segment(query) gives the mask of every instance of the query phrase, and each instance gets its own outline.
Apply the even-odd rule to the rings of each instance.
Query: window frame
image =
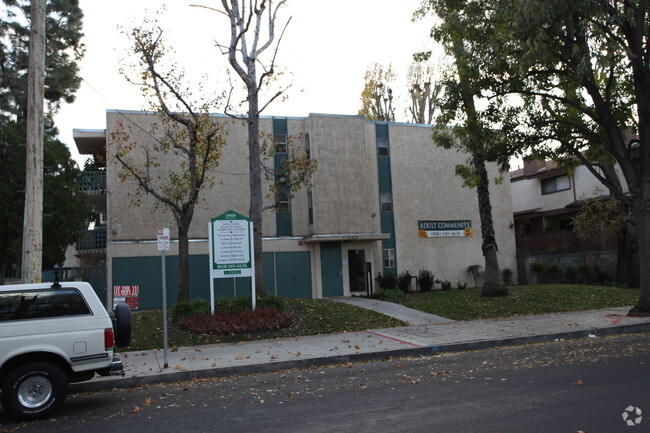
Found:
[[[273,135],[274,147],[276,154],[288,154],[288,135],[283,133],[277,133]]]
[[[383,192],[381,193],[380,194],[380,210],[383,212],[392,212],[393,210],[392,192]]]
[[[396,265],[395,248],[384,248],[383,251],[383,260],[384,268],[387,269],[391,269],[396,267]]]
[[[558,192],[564,191],[571,190],[571,177],[567,174],[561,175],[543,179],[540,180],[540,184],[541,190],[542,195],[546,195]],[[563,188],[558,188],[557,181],[560,178],[567,178],[567,186]],[[553,189],[551,190],[545,191],[545,186],[549,185],[552,180]]]
[[[379,156],[389,156],[389,139],[387,138],[379,138],[379,136],[376,140],[377,147],[377,151]],[[385,143],[385,145],[381,144]]]

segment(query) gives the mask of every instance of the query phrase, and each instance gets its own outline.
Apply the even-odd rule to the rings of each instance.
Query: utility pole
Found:
[[[28,72],[27,129],[26,152],[26,180],[23,237],[22,266],[22,283],[41,283],[42,261],[43,192],[43,151],[44,129],[44,88],[46,0],[31,0],[31,25]]]

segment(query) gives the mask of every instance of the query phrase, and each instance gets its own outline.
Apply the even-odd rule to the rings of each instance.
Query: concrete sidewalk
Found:
[[[355,332],[192,347],[184,347],[168,353],[168,368],[163,368],[163,350],[155,350],[131,352],[120,354],[126,369],[126,377],[98,378],[70,386],[72,393],[130,387],[135,385],[177,381],[195,378],[214,377],[275,371],[285,369],[327,365],[356,361],[385,359],[390,356],[417,356],[442,352],[470,350],[564,339],[611,335],[622,333],[650,331],[650,317],[627,317],[628,307],[499,319],[454,322],[434,315],[428,323],[421,313],[409,318],[402,306],[393,313],[401,315],[406,322],[415,324],[403,327]],[[368,302],[354,300],[357,304],[364,302],[363,307],[378,310],[390,315],[393,304],[383,303],[372,305]]]

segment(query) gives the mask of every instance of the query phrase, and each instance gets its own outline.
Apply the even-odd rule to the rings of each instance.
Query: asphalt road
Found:
[[[71,395],[56,418],[30,423],[14,423],[0,410],[0,432],[139,432],[357,432],[554,432],[650,432],[650,333],[560,342],[376,362],[348,364],[331,367],[187,382],[97,393]],[[627,426],[622,414],[631,405],[643,411],[640,425]],[[636,421],[638,414],[629,414],[627,420]]]

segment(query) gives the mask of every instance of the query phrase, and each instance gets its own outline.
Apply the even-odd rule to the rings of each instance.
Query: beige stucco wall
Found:
[[[453,150],[438,148],[432,143],[430,127],[390,123],[389,128],[394,213],[397,248],[398,272],[409,271],[414,274],[423,267],[432,270],[437,278],[472,283],[466,272],[468,266],[483,262],[476,191],[462,187],[462,180],[454,173],[455,165],[464,161],[466,157]],[[309,251],[311,256],[312,296],[322,297],[320,248],[317,242],[304,242],[303,237],[315,234],[381,233],[375,124],[357,116],[310,115],[306,118],[287,118],[290,145],[304,150],[305,134],[309,134],[312,158],[318,160],[319,166],[312,182],[314,225],[308,225],[307,189],[300,190],[292,201],[292,217],[293,237],[284,239],[267,239],[276,237],[274,210],[264,212],[264,251]],[[133,208],[130,203],[137,186],[133,181],[121,182],[118,177],[119,163],[110,156],[110,144],[107,168],[108,245],[107,249],[108,287],[112,287],[111,257],[159,256],[154,240],[157,227],[170,227],[172,239],[177,238],[175,221],[170,212],[156,205],[156,199],[144,195],[140,208]],[[202,192],[203,200],[197,207],[190,232],[190,254],[207,254],[207,228],[210,219],[230,209],[247,216],[249,199],[246,130],[244,122],[216,115],[214,121],[223,123],[226,142],[219,167],[215,173],[215,186]],[[516,271],[514,239],[509,179],[505,176],[501,185],[491,185],[493,211],[501,267]],[[448,220],[468,219],[472,221],[474,238],[418,238],[417,220]],[[153,114],[108,111],[106,137],[109,142],[118,122],[135,122],[131,138],[141,146],[154,143],[148,132],[157,120]],[[345,295],[349,295],[348,250],[364,249],[367,262],[371,262],[374,276],[383,269],[381,241],[350,241],[341,242],[342,274]],[[266,133],[272,133],[272,118],[263,118],[260,129]],[[173,166],[171,158],[160,163],[163,174]],[[177,254],[177,243],[172,241],[170,255]],[[499,175],[491,166],[491,179]]]
[[[313,190],[314,218],[313,233],[380,233],[378,218],[371,215],[378,211],[377,170],[374,136],[368,137],[366,133],[365,121],[362,117],[354,116],[337,117],[312,115],[306,120],[306,130],[310,135],[311,151],[312,157],[318,161],[318,169],[313,180]]]
[[[462,179],[455,174],[455,166],[467,160],[467,155],[454,150],[447,150],[436,146],[431,139],[431,127],[397,124],[389,127],[394,216],[395,220],[397,264],[398,272],[408,271],[414,275],[422,268],[430,269],[437,279],[450,280],[455,286],[458,281],[464,281],[470,286],[475,285],[466,271],[468,266],[476,264],[484,265],[476,189],[463,187]],[[510,225],[513,221],[509,179],[506,172],[500,185],[490,184],[490,191],[495,232],[499,249],[499,262],[501,269],[508,268],[516,274],[516,256],[514,232]],[[418,238],[418,220],[471,220],[474,237]],[[500,175],[493,165],[488,165],[491,180]]]

